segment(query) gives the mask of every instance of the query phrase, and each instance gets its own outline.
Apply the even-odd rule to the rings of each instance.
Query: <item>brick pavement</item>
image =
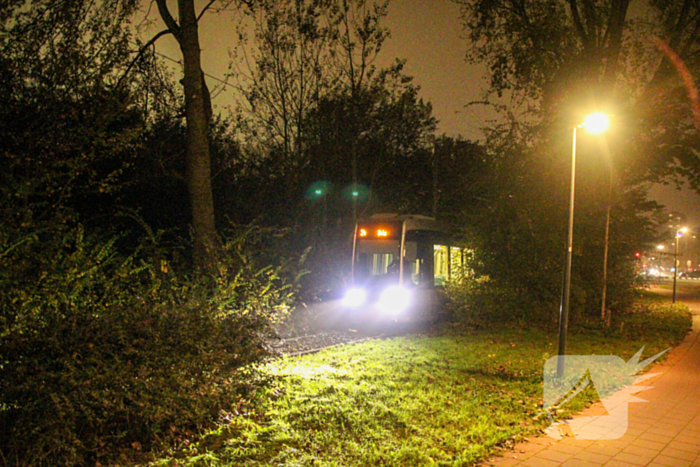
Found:
[[[638,394],[645,402],[630,403],[627,429],[622,437],[615,439],[585,440],[568,437],[558,440],[545,435],[518,444],[511,450],[505,451],[502,457],[492,458],[480,465],[485,466],[508,467],[516,466],[527,467],[619,467],[623,466],[700,467],[700,304],[688,303],[693,311],[693,330],[680,345],[670,351],[669,355],[664,361],[654,365],[649,372],[660,374],[642,383],[653,387]],[[591,416],[603,414],[605,410],[599,402],[583,411],[579,416]]]

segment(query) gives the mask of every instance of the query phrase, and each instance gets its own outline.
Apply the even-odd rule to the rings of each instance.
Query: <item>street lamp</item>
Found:
[[[568,321],[573,245],[574,210],[575,190],[576,146],[577,128],[582,127],[592,133],[598,134],[603,132],[609,127],[609,117],[603,113],[595,113],[588,116],[581,125],[574,126],[573,131],[572,156],[569,213],[567,250],[565,276],[560,308],[559,335],[557,370],[557,376],[562,377],[564,370],[564,361],[563,357],[566,352],[566,338],[568,327]]]
[[[609,245],[610,223],[614,178],[614,169],[612,160],[611,158],[610,167],[610,174],[608,196],[606,211],[604,246],[603,276],[602,280],[603,284],[601,303],[601,320],[605,323],[608,328],[611,324],[611,315],[606,306],[607,292],[607,271],[608,267]]]
[[[674,266],[673,287],[672,298],[672,303],[676,303],[676,286],[678,263],[678,248],[679,238],[683,236],[682,233],[687,232],[688,228],[681,228],[676,231],[675,235],[675,239]]]

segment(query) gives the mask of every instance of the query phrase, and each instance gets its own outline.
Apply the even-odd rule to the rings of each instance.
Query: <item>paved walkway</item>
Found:
[[[605,440],[583,440],[569,437],[559,440],[544,436],[520,443],[500,457],[491,459],[481,465],[486,466],[509,467],[515,466],[542,467],[558,466],[569,467],[609,467],[632,466],[700,467],[700,303],[687,303],[693,311],[693,330],[678,347],[672,349],[667,359],[653,366],[648,373],[660,373],[641,384],[653,386],[637,395],[648,402],[629,403],[628,428],[622,438]],[[602,404],[598,403],[584,411],[580,416],[601,415]]]

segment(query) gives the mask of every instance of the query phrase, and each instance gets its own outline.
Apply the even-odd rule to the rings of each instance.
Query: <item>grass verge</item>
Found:
[[[277,383],[255,407],[229,414],[216,431],[160,460],[154,465],[221,466],[361,466],[374,465],[397,466],[456,466],[471,465],[496,451],[546,427],[548,422],[542,411],[542,371],[545,360],[557,353],[557,331],[491,324],[480,329],[454,327],[432,335],[414,335],[344,346],[297,358],[284,358],[269,364],[267,370],[277,378]],[[681,341],[690,327],[690,314],[684,305],[672,307],[645,298],[634,312],[617,318],[609,330],[589,328],[572,329],[569,335],[568,353],[583,355],[617,355],[627,360],[645,345],[643,357],[653,355]],[[595,391],[586,390],[560,411],[561,418],[579,410],[597,398]]]

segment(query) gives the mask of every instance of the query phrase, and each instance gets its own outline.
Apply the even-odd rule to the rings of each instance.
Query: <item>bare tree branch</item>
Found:
[[[156,0],[159,12],[163,20],[170,31],[175,37],[181,43],[181,36],[180,27],[172,16],[167,6],[166,0]]]
[[[567,0],[570,7],[571,12],[574,25],[581,39],[586,47],[590,42],[587,32],[582,23],[579,11],[578,6],[577,0]]]
[[[171,29],[167,29],[159,32],[145,44],[141,47],[136,56],[130,63],[115,87],[120,88],[125,79],[129,74],[131,70],[135,64],[143,55],[146,50],[156,42],[159,38],[172,33]]]
[[[208,4],[205,6],[197,17],[197,23],[201,19],[206,12],[211,6],[213,4],[218,0],[210,0]]]

